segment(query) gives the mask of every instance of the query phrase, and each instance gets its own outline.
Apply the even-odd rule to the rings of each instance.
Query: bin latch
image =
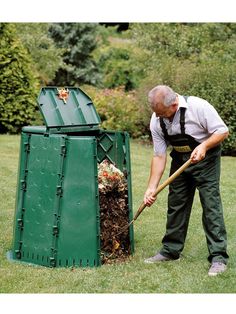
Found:
[[[24,191],[26,191],[27,185],[25,180],[21,180],[20,183],[21,181],[21,189]]]
[[[20,218],[18,220],[17,218],[18,227],[22,229],[23,229],[23,220],[24,219]]]
[[[27,153],[31,152],[30,151],[30,144],[28,143],[24,143],[25,151]]]
[[[19,250],[15,250],[16,257],[17,259],[21,259],[21,251]]]
[[[62,186],[57,186],[57,193],[56,194],[61,197],[62,197],[63,191],[63,190]]]
[[[54,236],[58,236],[59,232],[59,230],[58,226],[55,226],[54,224],[53,229],[53,234]]]
[[[61,145],[61,155],[64,156],[66,155],[66,146],[65,145]]]
[[[56,267],[56,259],[54,257],[50,257],[50,266],[52,267]]]

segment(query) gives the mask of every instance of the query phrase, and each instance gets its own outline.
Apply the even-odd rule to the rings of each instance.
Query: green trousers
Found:
[[[202,213],[202,222],[205,233],[209,253],[208,262],[219,261],[226,263],[229,257],[226,251],[227,247],[227,238],[223,215],[222,205],[219,187],[220,175],[220,165],[221,151],[219,146],[208,151],[205,159],[196,164],[191,165],[178,177],[170,184],[169,188],[166,233],[162,241],[163,246],[160,252],[163,255],[175,259],[179,258],[180,254],[183,250],[188,228],[189,220],[196,188],[198,189],[203,212]],[[174,173],[190,156],[190,154],[183,154],[171,153],[172,159],[170,174]]]

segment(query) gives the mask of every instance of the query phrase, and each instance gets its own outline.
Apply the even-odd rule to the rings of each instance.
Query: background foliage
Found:
[[[118,35],[115,28],[107,29],[103,27],[98,27],[99,35],[98,46],[95,50],[93,54],[100,72],[101,77],[100,78],[99,86],[105,88],[113,88],[121,86],[124,86],[125,91],[129,91],[138,87],[141,80],[144,76],[144,69],[141,65],[143,58],[143,49],[134,44],[134,42],[130,36],[129,32],[121,33],[123,34]]]
[[[9,132],[14,133],[19,132],[24,125],[32,123],[34,120],[36,108],[35,107],[35,100],[37,96],[38,85],[31,67],[32,59],[17,36],[17,35],[14,25],[1,23],[0,26],[0,133]]]
[[[101,127],[105,129],[120,130],[125,130],[130,133],[133,137],[139,137],[142,135],[142,131],[139,120],[140,115],[141,111],[137,110],[136,101],[136,95],[134,91],[127,93],[125,92],[124,88],[121,87],[113,89],[99,89],[94,87],[88,86],[84,86],[83,89],[91,97],[100,116],[102,122]]]
[[[230,136],[223,144],[223,153],[236,155],[236,126],[235,128],[236,114],[235,100],[236,92],[235,76],[236,68],[235,60],[236,54],[236,25],[231,23],[225,24],[214,23],[196,24],[193,23],[189,24],[166,24],[150,23],[148,24],[134,24],[132,27],[132,34],[135,41],[141,47],[149,52],[149,57],[144,61],[147,75],[142,81],[137,92],[139,105],[143,108],[142,124],[147,126],[150,118],[150,113],[147,108],[147,103],[146,96],[149,89],[158,84],[165,84],[171,86],[174,90],[180,94],[199,96],[209,101],[218,111],[222,118],[229,127],[230,131]]]
[[[49,34],[59,49],[64,49],[63,58],[64,64],[58,70],[52,82],[53,85],[63,85],[72,86],[83,83],[87,83],[96,84],[98,78],[96,65],[91,55],[92,51],[96,48],[97,24],[87,23],[53,23],[49,29]]]
[[[122,27],[107,27],[94,23],[22,23],[20,24],[2,24],[2,28],[13,30],[12,34],[6,32],[3,38],[9,35],[16,44],[1,45],[1,71],[0,78],[1,90],[0,94],[1,104],[0,123],[2,132],[18,132],[22,125],[28,124],[41,123],[35,108],[36,95],[39,91],[39,86],[34,83],[62,86],[82,86],[86,83],[86,89],[89,95],[93,100],[102,118],[103,126],[109,129],[117,129],[129,131],[133,137],[150,137],[149,127],[150,111],[147,101],[147,92],[157,84],[169,84],[178,94],[193,95],[198,96],[206,99],[214,106],[230,129],[230,136],[223,144],[223,150],[224,154],[236,155],[236,108],[235,104],[236,36],[236,24],[232,23],[134,23],[129,25],[129,29],[121,32]],[[29,84],[30,88],[25,89],[25,81]],[[17,62],[13,61],[17,54]],[[124,29],[127,29],[127,22]]]
[[[16,29],[17,35],[26,49],[30,56],[32,61],[31,65],[36,76],[40,81],[41,84],[46,85],[50,83],[54,79],[55,73],[59,68],[63,66],[63,60],[62,56],[64,51],[62,48],[58,48],[52,38],[48,34],[49,29],[50,25],[47,23],[14,23]]]

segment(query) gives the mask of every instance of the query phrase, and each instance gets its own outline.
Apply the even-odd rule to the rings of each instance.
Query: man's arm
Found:
[[[218,145],[222,142],[223,142],[225,138],[229,135],[229,132],[224,132],[226,133],[218,134],[213,134],[205,141],[196,147],[193,151],[190,157],[193,163],[196,163],[200,161],[205,158],[206,152],[210,149]]]
[[[156,190],[162,176],[165,169],[167,157],[165,153],[164,155],[153,156],[151,164],[150,175],[148,183],[148,186],[144,196],[144,202],[147,206],[151,206],[155,201],[156,199],[157,198],[152,196],[153,194]]]

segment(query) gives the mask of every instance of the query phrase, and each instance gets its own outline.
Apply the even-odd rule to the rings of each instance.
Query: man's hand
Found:
[[[200,161],[205,158],[206,152],[210,149],[219,145],[229,134],[228,130],[227,132],[220,134],[213,134],[205,141],[196,147],[193,151],[190,157],[193,163],[196,163]]]
[[[190,157],[191,161],[194,163],[196,163],[204,159],[206,154],[206,147],[204,143],[203,143],[199,145],[193,150],[193,151]]]
[[[156,187],[157,187],[164,171],[166,163],[166,158],[167,160],[166,154],[161,155],[153,156],[151,166],[150,175],[148,185],[148,187],[144,195],[144,201],[145,205],[149,207],[155,202],[156,198],[157,197],[153,197],[153,195],[156,191]]]
[[[144,201],[145,205],[149,207],[155,202],[156,198],[157,197],[153,197],[153,193],[154,194],[156,190],[151,188],[148,188],[145,193],[144,196]]]

